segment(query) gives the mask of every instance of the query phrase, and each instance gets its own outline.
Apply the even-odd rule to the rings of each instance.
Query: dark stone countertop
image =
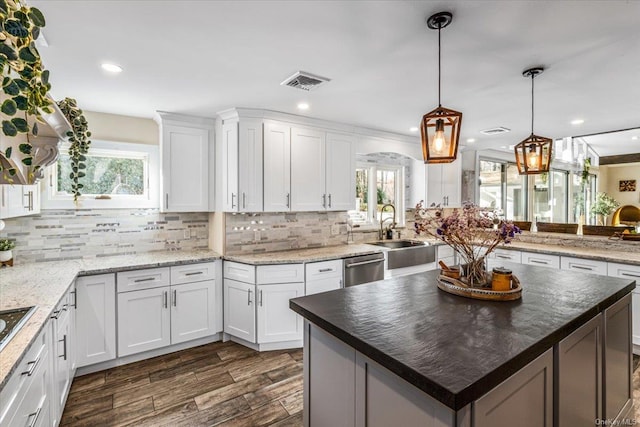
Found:
[[[437,270],[294,299],[290,300],[290,307],[305,318],[454,410],[458,410],[480,397],[523,367],[600,312],[633,290],[635,281],[589,274],[507,263],[524,287],[522,300],[507,302],[480,301],[448,294],[438,289],[436,284]]]

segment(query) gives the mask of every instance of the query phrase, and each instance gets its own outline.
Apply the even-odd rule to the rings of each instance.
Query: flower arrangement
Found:
[[[501,220],[495,212],[484,210],[472,203],[465,203],[461,209],[454,209],[450,215],[445,216],[442,208],[424,208],[422,201],[416,205],[415,216],[415,230],[417,234],[425,234],[430,235],[450,246],[456,251],[466,264],[466,283],[472,287],[484,287],[487,281],[485,266],[486,256],[494,250],[499,244],[511,242],[515,235],[521,233],[520,229],[510,221]]]
[[[597,193],[594,204],[590,208],[591,214],[607,216],[613,212],[621,204],[614,199],[606,193]]]

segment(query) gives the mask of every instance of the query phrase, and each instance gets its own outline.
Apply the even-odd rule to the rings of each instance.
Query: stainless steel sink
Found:
[[[0,351],[8,342],[20,329],[26,322],[35,310],[35,307],[27,307],[23,308],[0,311]]]
[[[387,269],[394,269],[415,266],[435,262],[435,247],[426,242],[407,240],[390,240],[388,241],[379,241],[368,243],[370,244],[383,247],[390,249],[386,254],[387,260]]]

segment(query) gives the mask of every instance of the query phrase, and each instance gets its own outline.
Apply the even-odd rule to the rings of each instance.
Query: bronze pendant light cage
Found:
[[[425,163],[451,163],[457,158],[462,113],[442,107],[441,102],[441,29],[449,25],[452,20],[452,14],[448,12],[439,12],[427,18],[427,24],[429,29],[438,29],[438,107],[432,111],[423,116],[420,127],[421,133],[423,156]]]
[[[552,139],[540,136],[534,134],[534,78],[543,72],[545,68],[539,67],[528,69],[523,72],[523,77],[531,77],[532,86],[531,127],[531,135],[527,138],[519,143],[514,148],[517,166],[520,175],[528,175],[545,173],[549,171],[552,155],[552,147],[553,141]]]

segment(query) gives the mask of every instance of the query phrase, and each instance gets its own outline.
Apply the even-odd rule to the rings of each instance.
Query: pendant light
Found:
[[[441,102],[441,29],[446,27],[452,22],[452,14],[448,12],[439,12],[427,18],[427,26],[431,29],[438,29],[438,107],[432,111],[424,115],[421,122],[421,129],[423,156],[425,163],[452,163],[457,157],[460,128],[462,117],[462,113],[442,107]]]
[[[524,175],[545,173],[549,171],[551,161],[552,149],[552,139],[540,136],[534,134],[534,81],[535,77],[543,72],[545,68],[539,67],[535,67],[526,70],[522,73],[524,77],[531,77],[531,135],[527,138],[516,145],[514,150],[519,174]]]

